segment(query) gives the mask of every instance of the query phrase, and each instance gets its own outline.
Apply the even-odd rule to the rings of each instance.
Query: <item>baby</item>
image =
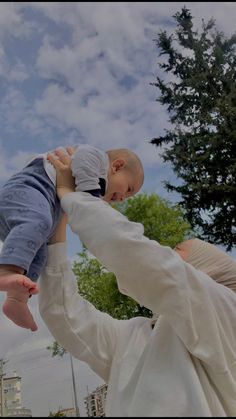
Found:
[[[0,258],[0,290],[8,292],[3,307],[4,314],[16,324],[24,328],[36,331],[37,326],[29,309],[27,303],[30,296],[38,293],[37,280],[47,260],[47,244],[59,221],[61,214],[60,202],[56,192],[56,173],[54,168],[47,158],[47,153],[34,157],[22,170],[11,177],[0,190],[0,238],[3,242]],[[140,189],[143,183],[144,177],[143,167],[139,158],[133,151],[123,148],[108,150],[104,152],[90,145],[85,144],[67,148],[72,154],[71,167],[75,180],[75,190],[88,192],[103,199],[108,202],[121,201],[136,194]]]

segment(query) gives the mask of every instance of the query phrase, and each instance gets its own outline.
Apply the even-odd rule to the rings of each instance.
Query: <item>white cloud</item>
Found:
[[[149,45],[154,50],[150,37],[145,30],[155,27],[150,18],[144,21],[143,14],[151,17],[153,10],[151,4],[134,7],[130,4],[71,5],[64,9],[65,14],[63,20],[70,25],[77,37],[72,44],[58,49],[46,35],[44,42],[39,51],[37,65],[42,76],[54,80],[45,90],[42,98],[36,101],[35,108],[38,115],[46,117],[51,116],[50,122],[57,126],[64,122],[65,126],[78,129],[83,140],[102,147],[131,146],[142,151],[145,164],[153,164],[154,160],[151,146],[144,142],[143,138],[150,139],[163,128],[166,118],[164,112],[160,108],[160,118],[155,118],[159,107],[154,101],[154,90],[148,89],[150,82],[155,79],[151,71],[154,60],[154,54],[146,53]],[[57,22],[61,20],[63,7],[59,6],[52,15],[52,7],[41,3],[38,7]],[[128,91],[119,83],[126,74],[134,79],[134,87]],[[71,17],[71,10],[79,19],[75,22]],[[146,72],[145,76],[140,77],[140,72]],[[83,21],[82,29],[78,22]],[[75,29],[79,27],[79,35]]]
[[[2,98],[0,106],[0,118],[2,129],[4,129],[7,134],[15,135],[16,138],[24,133],[28,137],[30,138],[29,149],[35,148],[34,138],[38,135],[42,142],[46,142],[51,149],[50,144],[52,136],[51,128],[45,124],[45,120],[42,120],[35,112],[31,104],[26,97],[26,92],[24,92],[20,89],[10,84],[6,92]],[[2,137],[2,147],[7,148],[7,144],[4,144],[4,140]],[[8,79],[12,77],[12,73],[10,73]],[[8,137],[6,137],[5,142],[8,143]],[[21,73],[20,77],[22,77]]]
[[[1,145],[1,141],[0,144],[0,178],[1,182],[5,182],[8,178],[21,169],[30,159],[35,153],[32,151],[27,152],[17,151],[14,155],[10,157],[6,155],[4,144]]]
[[[19,38],[29,36],[31,32],[32,28],[32,23],[29,21],[25,21],[24,16],[22,12],[26,3],[22,2],[21,3],[13,2],[0,2],[0,38],[3,39],[7,36],[13,36]]]
[[[74,29],[76,43],[83,35],[85,26],[90,33],[100,30],[109,37],[104,37],[106,43],[113,40],[112,33],[120,34],[120,40],[127,33],[134,43],[140,41],[139,34],[142,34],[144,28],[149,27],[157,33],[157,24],[173,24],[172,16],[185,5],[190,9],[197,25],[200,26],[202,17],[207,20],[214,16],[218,27],[228,33],[234,32],[235,20],[235,2],[148,2],[116,2],[112,3],[94,2],[88,2],[84,3],[76,2],[53,2],[37,2],[35,3],[27,3],[35,10],[40,10],[49,18],[57,23],[63,23]]]
[[[22,82],[23,81],[30,77],[29,76],[28,72],[24,63],[18,60],[17,61],[13,68],[8,62],[6,53],[2,45],[0,48],[0,77],[1,77],[9,82],[12,81]]]
[[[114,147],[114,144],[121,146],[130,146],[144,150],[146,143],[142,140],[145,138],[150,140],[157,133],[162,131],[167,118],[164,109],[154,101],[154,87],[150,88],[149,83],[155,79],[151,74],[139,78],[135,73],[135,65],[130,72],[134,81],[134,86],[127,91],[120,83],[119,74],[114,74],[111,68],[111,63],[107,57],[95,60],[95,56],[86,62],[78,46],[59,50],[47,42],[41,47],[38,58],[38,67],[45,77],[54,79],[54,83],[49,85],[40,99],[35,102],[35,109],[39,116],[46,118],[51,117],[50,122],[56,126],[65,124],[68,128],[73,127],[79,130],[81,137],[86,141],[102,147]],[[153,164],[153,155],[150,144],[144,154],[145,164]],[[64,77],[65,81],[62,86],[57,81],[57,75]],[[70,87],[69,92],[65,85]]]
[[[8,78],[9,80],[21,82],[24,81],[30,77],[26,68],[26,65],[18,60],[18,61],[10,71]]]

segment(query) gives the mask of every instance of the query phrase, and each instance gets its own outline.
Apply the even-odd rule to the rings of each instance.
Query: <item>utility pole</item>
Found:
[[[74,397],[75,405],[76,417],[79,417],[80,415],[78,406],[77,397],[75,382],[74,370],[73,365],[72,357],[70,353],[69,352],[71,367],[72,377],[73,387]]]
[[[1,416],[4,417],[5,415],[4,409],[5,405],[4,394],[4,380],[3,377],[7,374],[3,373],[3,367],[6,362],[3,361],[3,359],[0,359],[0,375],[1,391]]]

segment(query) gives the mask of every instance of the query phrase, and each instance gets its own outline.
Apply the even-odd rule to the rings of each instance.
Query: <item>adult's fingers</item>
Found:
[[[51,153],[48,153],[47,156],[47,160],[56,168],[60,169],[64,169],[65,165],[64,163],[60,161],[60,159]]]
[[[60,162],[64,163],[65,165],[69,165],[71,161],[71,158],[67,152],[67,151],[60,149],[58,149],[54,151],[55,155],[59,158]]]
[[[66,150],[70,157],[71,156],[73,155],[75,151],[75,147],[69,146],[65,148],[67,149]]]

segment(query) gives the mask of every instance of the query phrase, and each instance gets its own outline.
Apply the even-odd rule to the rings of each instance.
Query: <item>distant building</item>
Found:
[[[7,415],[4,416],[7,417],[5,416],[11,417],[32,417],[32,415],[31,410],[23,407],[20,408],[10,409],[9,408]]]
[[[87,415],[89,417],[104,417],[105,415],[105,404],[107,392],[107,385],[105,384],[95,388],[97,389],[84,398],[84,402],[86,407]]]
[[[21,394],[21,378],[15,372],[14,375],[9,377],[3,377],[3,407],[4,417],[10,416],[11,417],[32,417],[31,410],[24,407],[22,407]],[[0,398],[0,416],[2,411],[1,402]],[[0,383],[0,391],[2,391],[1,386],[1,380]]]

